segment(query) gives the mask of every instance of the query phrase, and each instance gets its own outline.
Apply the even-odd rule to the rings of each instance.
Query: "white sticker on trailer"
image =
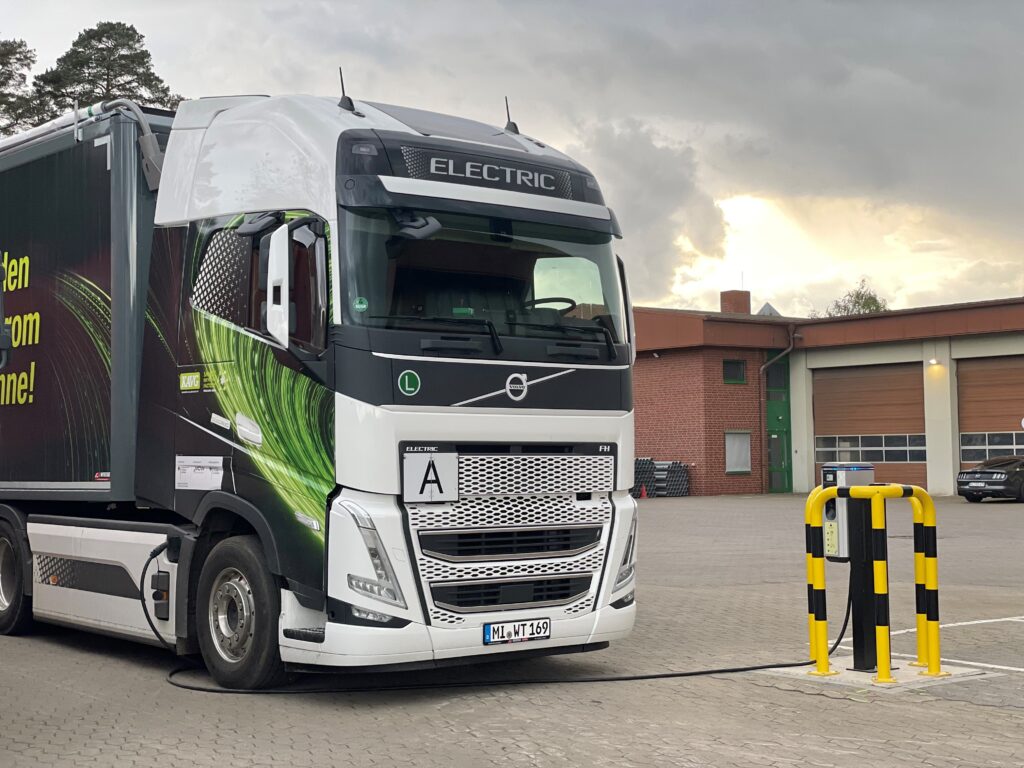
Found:
[[[187,456],[177,455],[176,460],[175,488],[179,490],[221,490],[224,473],[223,465],[225,458],[218,456]]]

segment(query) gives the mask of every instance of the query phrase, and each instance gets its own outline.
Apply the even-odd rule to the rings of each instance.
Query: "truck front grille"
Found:
[[[593,578],[591,574],[575,574],[564,577],[526,580],[510,579],[479,582],[439,583],[432,585],[431,590],[434,603],[444,609],[457,613],[465,613],[559,606],[568,604],[587,594]]]
[[[614,482],[615,458],[610,455],[587,455],[567,454],[555,455],[533,454],[460,454],[459,459],[459,480],[460,496],[508,496],[560,494],[611,490]]]
[[[487,621],[486,614],[503,611],[553,608],[568,618],[594,609],[613,521],[614,456],[555,452],[502,452],[497,445],[491,452],[459,452],[459,500],[447,502],[406,504],[406,509],[416,565],[432,624],[443,626],[464,626]]]
[[[426,531],[419,534],[421,548],[425,556],[451,562],[468,561],[513,560],[543,557],[576,555],[598,546],[602,531],[601,526],[577,525],[554,528],[505,528],[440,531]]]

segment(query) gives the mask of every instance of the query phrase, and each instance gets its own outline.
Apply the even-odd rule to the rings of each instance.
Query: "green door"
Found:
[[[789,394],[789,375],[788,358],[783,358],[770,366],[766,371],[766,425],[768,488],[769,492],[778,493],[790,493],[792,489],[791,446],[791,428]]]

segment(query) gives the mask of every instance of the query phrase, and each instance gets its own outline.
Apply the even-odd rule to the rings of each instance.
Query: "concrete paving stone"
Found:
[[[176,663],[159,650],[45,625],[32,637],[0,639],[0,715],[2,768],[48,764],[118,766],[143,765],[438,766],[780,766],[1024,766],[1024,673],[1012,672],[915,690],[883,692],[749,674],[623,683],[260,697],[213,696],[187,692],[165,685],[163,675]],[[768,497],[656,499],[643,502],[638,623],[633,637],[599,653],[425,672],[312,678],[313,685],[329,685],[574,677],[705,668],[801,659],[807,655],[802,500],[794,495]],[[967,505],[953,498],[939,500],[941,606],[944,623],[1024,615],[1024,582],[1019,552],[1024,551],[1024,505]],[[1024,622],[1001,622],[945,628],[944,657],[1024,669]],[[890,511],[892,629],[913,628],[913,578],[910,516]],[[828,565],[830,628],[838,631],[847,590],[843,566]],[[894,652],[915,653],[913,633],[893,635]]]

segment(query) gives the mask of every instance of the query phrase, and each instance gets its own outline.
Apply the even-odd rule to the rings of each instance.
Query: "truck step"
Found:
[[[325,639],[325,629],[321,627],[319,628],[285,628],[283,631],[285,638],[304,642],[322,644]]]

